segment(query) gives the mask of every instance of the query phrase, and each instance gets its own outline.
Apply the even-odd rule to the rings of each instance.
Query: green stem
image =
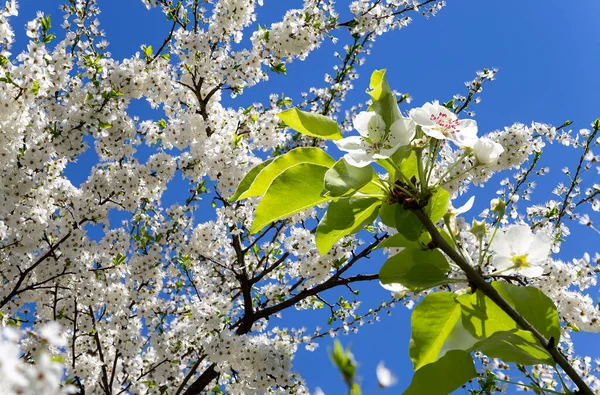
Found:
[[[437,187],[439,186],[440,187],[445,185],[453,181],[467,173],[477,167],[477,165],[474,165],[469,168],[463,171],[452,178],[442,183],[439,182],[443,179],[439,179],[435,186]]]
[[[511,305],[503,298],[491,284],[487,282],[483,276],[473,267],[466,262],[466,260],[447,243],[429,217],[422,209],[413,211],[430,234],[433,240],[441,250],[449,256],[465,273],[474,286],[481,291],[508,315],[522,328],[530,332],[550,354],[555,362],[559,365],[577,386],[581,394],[590,395],[595,395],[583,379],[570,364],[562,353],[553,343],[559,339],[547,339]]]
[[[463,152],[463,153],[454,164],[453,164],[439,177],[438,182],[438,183],[444,179],[444,177],[448,175],[463,159],[469,155],[470,154],[466,151]]]
[[[565,393],[549,389],[538,387],[533,386],[522,383],[518,383],[510,381],[497,378],[494,379],[497,381],[502,382],[504,383],[516,385],[533,389],[535,393],[535,390],[540,390],[544,392],[553,393],[551,394],[565,395]]]
[[[417,164],[419,179],[421,186],[421,196],[424,197],[426,196],[428,187],[424,172],[422,160],[422,149],[416,149],[417,160]]]

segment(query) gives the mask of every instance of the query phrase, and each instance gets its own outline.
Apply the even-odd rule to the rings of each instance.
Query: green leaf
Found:
[[[395,226],[399,233],[405,236],[408,240],[415,241],[419,239],[424,230],[423,225],[416,215],[411,211],[406,209],[401,205],[396,203],[395,216]]]
[[[416,154],[413,149],[409,146],[402,146],[392,155],[391,159],[396,163],[400,169],[402,174],[408,179],[410,179],[413,177],[418,177],[418,163]]]
[[[447,272],[434,265],[427,263],[422,263],[416,265],[410,269],[408,271],[401,282],[407,288],[414,291],[418,291],[427,289],[446,284],[452,281],[446,276]]]
[[[270,67],[270,71],[272,71],[278,74],[286,74],[287,70],[285,65],[284,63],[280,63],[276,65]]]
[[[351,197],[349,198],[340,198],[339,200],[331,202],[326,213],[318,225],[316,232],[316,245],[321,255],[325,255],[332,247],[339,240],[346,235],[358,232],[367,224],[373,221],[377,216],[377,210],[382,203],[379,199],[371,197]]]
[[[395,216],[396,204],[391,204],[383,203],[380,209],[379,216],[384,225],[392,227],[396,228],[395,227]]]
[[[506,301],[512,306],[547,339],[554,338],[555,344],[559,342],[561,333],[557,310],[552,301],[538,289],[533,287],[523,287],[506,283],[492,282],[491,284]],[[515,321],[511,318],[499,307],[479,290],[473,294],[460,296],[456,299],[462,305],[462,318],[464,326],[474,336],[482,340],[489,337],[497,332],[508,331],[519,329]]]
[[[396,283],[402,284],[409,288],[420,289],[436,286],[441,279],[440,274],[445,274],[450,268],[446,259],[439,250],[423,250],[416,248],[408,248],[389,258],[380,269],[379,278],[383,284]],[[420,278],[426,270],[430,270],[434,272],[436,277],[429,276]],[[411,270],[420,265],[428,265],[414,271]],[[434,284],[430,285],[431,280]]]
[[[357,190],[361,188],[371,181],[376,176],[371,166],[366,166],[361,168],[350,165],[342,158],[336,162],[334,166],[326,172],[324,182],[325,187],[333,197],[341,196],[352,190]]]
[[[300,133],[310,136],[326,139],[337,140],[342,138],[337,122],[328,117],[318,114],[301,111],[296,108],[292,108],[276,114],[280,119],[284,121],[287,126]]]
[[[227,200],[232,201],[237,200],[241,194],[247,191],[251,186],[260,172],[271,163],[274,159],[272,158],[267,160],[252,168],[244,177],[239,184],[236,190],[232,196]]]
[[[492,285],[498,292],[505,299],[530,323],[543,335],[548,339],[554,338],[555,344],[559,343],[561,333],[561,329],[557,310],[552,300],[536,287],[524,287],[502,282],[492,282]]]
[[[346,383],[353,383],[355,378],[357,365],[349,346],[345,351],[340,342],[337,339],[334,343],[334,349],[329,352],[330,357],[335,366],[336,366],[342,375]]]
[[[541,346],[531,332],[520,330],[513,330],[511,331],[496,332],[492,336],[477,343],[474,348],[481,351],[488,356],[494,358],[499,358],[508,363],[512,362],[525,365],[544,364],[555,365],[553,358],[545,348]]]
[[[409,355],[414,365],[414,369],[417,370],[423,366],[436,361],[442,356],[441,351],[444,344],[447,340],[452,331],[461,318],[461,306],[455,301],[456,295],[450,292],[436,292],[426,296],[415,308],[412,314],[411,319],[412,333],[409,348]]]
[[[382,116],[388,128],[397,120],[401,118],[401,113],[397,104],[396,97],[393,93],[385,77],[386,69],[374,71],[371,76],[369,89],[366,91],[372,97],[372,104],[368,110],[376,112]]]
[[[447,213],[450,201],[450,194],[445,190],[441,188],[438,188],[431,197],[426,208],[426,211],[429,215],[432,222],[435,223],[441,219]]]
[[[107,129],[112,128],[112,124],[107,122],[99,121],[99,127],[103,129]]]
[[[32,84],[32,86],[31,90],[34,95],[37,95],[39,92],[40,85],[38,81],[34,80]]]
[[[469,353],[458,350],[448,352],[441,358],[437,361],[424,366],[415,372],[411,383],[407,390],[402,394],[406,395],[446,395],[451,393],[469,380],[475,378],[477,374],[473,361]]]
[[[418,248],[419,244],[413,241],[408,240],[406,237],[399,233],[398,233],[391,236],[378,245],[375,249],[386,248],[401,248],[399,247],[408,248],[406,247],[414,248]]]
[[[290,151],[283,155],[277,157],[259,172],[247,190],[237,197],[238,200],[254,196],[259,196],[264,194],[274,180],[287,169],[300,163],[310,163],[330,167],[336,162],[332,158],[320,148],[310,147],[305,148],[297,148]],[[321,179],[321,193],[323,188],[323,179]]]
[[[150,44],[149,46],[142,45],[142,50],[146,58],[151,58],[153,53],[153,48]]]
[[[287,169],[277,176],[270,185],[256,209],[254,220],[250,232],[255,233],[270,223],[328,201],[330,198],[322,196],[323,186],[323,178],[325,173],[329,167],[311,163],[299,163]]]

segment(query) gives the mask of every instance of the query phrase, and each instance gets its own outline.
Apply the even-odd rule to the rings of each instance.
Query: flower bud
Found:
[[[504,151],[504,149],[502,145],[491,140],[487,138],[479,138],[473,147],[473,152],[477,160],[480,164],[487,165],[496,161],[499,157]]]
[[[476,239],[482,239],[485,235],[487,233],[485,220],[479,221],[473,219],[470,231],[472,233],[478,238]]]
[[[499,215],[503,215],[505,212],[506,207],[506,203],[502,200],[498,198],[495,198],[490,201],[490,205],[492,212],[493,212]]]

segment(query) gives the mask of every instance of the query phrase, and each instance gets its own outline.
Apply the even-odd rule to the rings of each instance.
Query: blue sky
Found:
[[[435,99],[446,101],[456,93],[465,93],[463,82],[473,79],[475,71],[487,67],[498,67],[497,81],[485,85],[481,104],[473,107],[481,134],[517,122],[529,123],[534,120],[559,125],[566,119],[574,120],[573,129],[585,128],[600,115],[597,93],[600,86],[600,74],[596,71],[600,60],[600,37],[597,33],[597,17],[600,11],[600,1],[580,0],[572,3],[554,0],[447,0],[448,4],[437,17],[427,20],[416,14],[410,27],[379,37],[365,65],[358,70],[361,75],[347,101],[348,105],[365,102],[369,74],[374,70],[385,68],[392,88],[412,94],[414,107]],[[375,366],[382,359],[400,378],[399,386],[383,392],[394,393],[408,385],[412,369],[407,350],[410,333],[409,310],[399,307],[377,324],[363,326],[358,335],[341,338],[343,343],[352,345],[366,394],[376,393]],[[147,12],[139,0],[99,0],[101,26],[106,32],[110,50],[115,58],[129,57],[143,44],[160,45],[169,30],[159,10]],[[251,89],[235,100],[226,99],[228,104],[237,107],[267,100],[270,93],[284,93],[294,98],[312,86],[322,86],[323,76],[335,64],[334,51],[342,52],[342,47],[349,37],[345,34],[337,45],[327,43],[307,60],[289,65],[287,76],[273,75],[270,81]],[[314,353],[299,351],[295,366],[313,390],[318,385],[328,394],[344,393],[342,381],[331,365],[326,352],[332,341],[327,338]],[[20,16],[13,21],[19,42],[15,52],[24,47],[24,23],[35,16],[35,10],[40,9],[52,14],[57,29],[61,19],[58,0],[21,0]],[[548,148],[544,164],[551,167],[552,174],[539,180],[537,200],[544,201],[550,198],[548,193],[562,175],[559,168],[578,159],[564,156],[565,150]],[[573,223],[573,235],[560,254],[564,259],[580,256],[586,250],[592,253],[596,251],[581,246],[594,246],[598,236],[590,230]],[[264,7],[259,9],[259,23],[265,24],[278,20],[286,9],[301,5],[299,0],[264,0]],[[324,314],[292,313],[277,325],[327,326]],[[376,284],[361,286],[361,297],[375,304],[388,295]],[[95,160],[89,153],[68,175],[79,182],[87,178],[89,167]],[[576,344],[586,344],[585,350],[593,357],[600,357],[600,347],[591,335],[575,336]],[[484,191],[476,190],[478,197],[476,208],[483,208],[498,188],[493,182]],[[373,259],[359,264],[362,272],[377,272],[383,261]],[[153,117],[142,103],[131,107],[142,116]],[[347,1],[339,0],[338,8],[342,10]],[[175,194],[165,200],[178,200]]]

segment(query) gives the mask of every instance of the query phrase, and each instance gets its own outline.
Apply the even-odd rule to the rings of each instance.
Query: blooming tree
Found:
[[[563,220],[572,216],[592,227],[589,217],[577,213],[580,206],[599,211],[598,185],[584,185],[582,175],[594,167],[600,120],[574,136],[562,126],[516,124],[479,138],[476,121],[462,116],[495,70],[484,69],[468,86],[468,93],[445,103],[431,102],[402,114],[398,105],[408,101],[389,88],[383,71],[374,72],[369,83],[369,111],[341,113],[341,105],[357,77],[356,68],[377,36],[408,26],[412,14],[436,15],[444,1],[351,1],[349,20],[341,19],[333,1],[305,0],[302,8],[287,11],[280,22],[254,28],[259,0],[142,0],[148,8],[160,8],[171,26],[159,48],[143,45],[141,51],[119,62],[111,57],[97,18],[96,0],[68,0],[60,29],[41,11],[27,24],[28,48],[16,56],[10,52],[15,38],[9,19],[19,11],[15,0],[10,0],[0,12],[0,104],[2,199],[0,220],[1,328],[0,389],[7,394],[93,394],[308,393],[305,383],[290,366],[298,346],[314,347],[325,334],[348,331],[387,308],[387,302],[361,310],[351,284],[377,280],[395,292],[391,300],[418,301],[412,320],[411,358],[417,370],[408,393],[446,393],[477,376],[483,394],[498,389],[507,378],[502,372],[513,366],[526,372],[536,390],[599,392],[600,384],[589,359],[576,355],[568,336],[574,330],[599,332],[598,309],[585,291],[596,285],[596,266],[587,254],[571,263],[552,258],[569,231]],[[310,89],[298,104],[281,95],[245,109],[223,105],[224,95],[235,97],[276,73],[285,73],[287,64],[311,55],[324,40],[349,41],[333,75],[326,75],[326,87]],[[580,151],[582,157],[569,185],[556,187],[557,201],[519,211],[514,202],[531,191],[530,178],[547,143],[557,141]],[[480,222],[465,222],[465,208],[454,210],[450,201],[473,185],[486,184],[493,174],[514,168],[521,169],[515,178],[503,181],[504,188]],[[329,307],[331,329],[279,328],[269,321],[288,309],[318,309]],[[93,148],[99,158],[86,181],[77,187],[65,175],[65,167]],[[182,175],[189,185],[184,204],[160,204],[171,180]],[[381,248],[390,255],[378,273],[354,273],[357,264]],[[163,114],[159,120],[141,119],[128,109],[134,99],[143,99]],[[338,161],[325,152],[331,139],[346,154]],[[338,301],[330,302],[321,295],[330,289],[341,289]],[[380,383],[394,383],[393,375],[380,365]],[[448,369],[445,380],[430,380],[431,371]],[[119,224],[108,219],[117,210],[129,217]],[[101,238],[90,236],[90,224],[102,228]],[[360,134],[343,138],[339,124]],[[352,363],[340,347],[338,362]],[[209,208],[214,220],[197,220]]]

